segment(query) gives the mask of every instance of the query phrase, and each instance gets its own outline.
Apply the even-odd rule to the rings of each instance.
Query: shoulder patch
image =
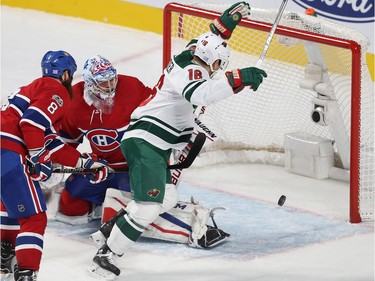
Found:
[[[167,73],[170,73],[174,67],[174,65],[173,60],[171,60],[166,69]]]
[[[56,95],[54,95],[53,94],[52,99],[56,101],[56,102],[61,108],[63,105],[63,100],[60,96]]]

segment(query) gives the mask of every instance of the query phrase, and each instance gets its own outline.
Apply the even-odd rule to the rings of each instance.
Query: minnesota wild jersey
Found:
[[[191,50],[185,50],[181,54],[174,57],[164,71],[155,88],[154,94],[147,99],[132,113],[130,125],[124,135],[123,140],[131,137],[143,139],[155,146],[161,149],[166,150],[171,148],[180,150],[184,148],[190,139],[194,126],[194,109],[198,106],[205,106],[213,103],[233,95],[233,91],[226,78],[219,80],[212,80],[205,68],[192,62],[193,56]]]

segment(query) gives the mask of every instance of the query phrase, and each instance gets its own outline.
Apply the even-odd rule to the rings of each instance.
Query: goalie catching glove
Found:
[[[109,174],[109,170],[107,161],[98,157],[96,154],[93,154],[83,153],[80,158],[79,157],[78,163],[76,166],[77,168],[88,169],[96,169],[96,173],[90,173],[85,175],[86,178],[90,180],[90,183],[95,184],[99,183],[107,179]]]
[[[226,10],[224,12],[220,17],[215,19],[213,23],[210,24],[210,28],[213,33],[220,36],[224,39],[229,39],[231,36],[233,31],[242,18],[250,15],[250,5],[245,2],[238,2]]]
[[[226,72],[226,76],[230,85],[232,86],[234,93],[237,93],[241,91],[244,87],[245,86],[251,86],[254,92],[258,89],[259,85],[263,82],[263,78],[267,77],[267,73],[263,70],[255,67],[247,67],[249,68],[237,69]]]

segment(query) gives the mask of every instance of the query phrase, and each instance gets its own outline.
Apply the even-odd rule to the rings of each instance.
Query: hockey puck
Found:
[[[281,195],[278,201],[278,205],[280,206],[284,206],[282,205],[284,204],[286,200],[286,196],[285,195]]]

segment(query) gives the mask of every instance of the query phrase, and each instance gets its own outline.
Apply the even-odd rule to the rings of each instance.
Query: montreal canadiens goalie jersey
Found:
[[[65,116],[60,131],[60,137],[71,146],[76,147],[83,142],[84,137],[88,140],[92,152],[101,158],[106,160],[111,168],[118,169],[126,167],[126,162],[120,148],[121,140],[125,130],[129,124],[131,114],[136,107],[144,100],[153,94],[154,90],[146,86],[140,81],[134,77],[119,74],[113,110],[112,114],[103,114],[92,105],[89,105],[84,98],[84,82],[82,81],[73,86],[74,96],[70,106],[69,115]]]

